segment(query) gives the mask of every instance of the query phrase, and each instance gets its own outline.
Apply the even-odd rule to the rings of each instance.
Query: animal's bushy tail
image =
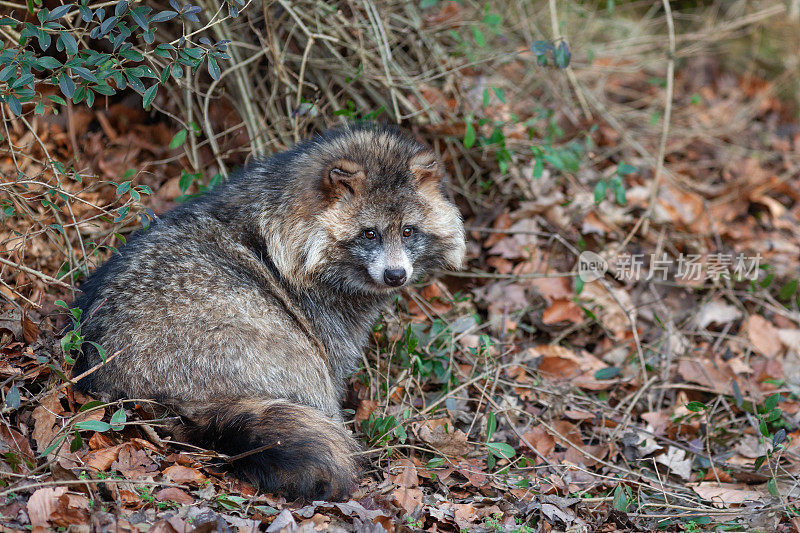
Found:
[[[201,406],[174,405],[184,417],[184,422],[175,432],[177,437],[232,457],[231,467],[238,476],[251,482],[262,490],[283,495],[288,499],[323,500],[339,500],[348,496],[355,486],[359,468],[353,454],[359,447],[343,426],[316,409],[282,400],[221,399]]]

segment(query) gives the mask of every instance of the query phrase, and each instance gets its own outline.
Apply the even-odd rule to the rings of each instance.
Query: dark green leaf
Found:
[[[55,69],[61,67],[62,63],[55,58],[50,56],[45,56],[38,58],[37,63],[42,68],[51,69]]]
[[[467,149],[471,148],[474,144],[476,139],[476,134],[474,128],[470,119],[468,118],[466,122],[466,129],[463,144]]]
[[[615,489],[614,493],[613,506],[615,510],[623,512],[628,512],[629,503],[628,499],[627,492],[624,487],[620,482]]]
[[[103,21],[100,26],[100,36],[102,36],[109,32],[116,22],[117,22],[118,18],[117,16],[112,16]]]
[[[771,395],[766,399],[765,404],[765,412],[769,412],[773,410],[778,404],[781,398],[780,393],[776,393]]]
[[[560,68],[565,68],[569,65],[571,57],[571,53],[566,42],[560,42],[555,46],[554,51],[554,61],[556,66]]]
[[[778,295],[781,300],[790,300],[798,290],[798,279],[793,279],[795,280],[791,280],[781,287]]]
[[[118,431],[123,428],[127,418],[126,414],[123,408],[119,408],[112,416],[110,422],[111,427],[115,430]]]
[[[493,92],[502,103],[506,103],[506,101],[504,89],[496,87],[493,87]]]
[[[144,13],[139,7],[131,11],[131,16],[136,24],[146,31],[149,29],[149,26],[147,18]]]
[[[124,58],[134,61],[143,61],[144,57],[142,54],[135,50],[131,49],[128,49],[120,51],[119,55]]]
[[[83,101],[86,96],[86,90],[84,86],[78,86],[76,89],[72,99],[74,104],[77,104]]]
[[[497,423],[496,418],[493,412],[489,412],[487,419],[487,423],[486,438],[487,442],[491,440],[497,427]]]
[[[40,455],[43,456],[47,456],[53,451],[62,443],[66,436],[62,435],[55,441],[49,445],[46,449],[42,451]]]
[[[599,180],[594,189],[594,200],[596,204],[600,203],[605,199],[606,189],[606,184],[604,180]]]
[[[115,7],[115,16],[120,17],[127,11],[128,5],[128,1],[126,0],[119,0]]]
[[[533,53],[538,56],[542,56],[546,55],[549,50],[553,50],[553,46],[551,42],[539,40],[541,41],[536,41],[532,44],[530,48]]]
[[[781,496],[777,486],[776,479],[772,478],[768,480],[767,485],[768,490],[773,497],[778,498]]]
[[[706,409],[706,405],[701,402],[695,401],[690,401],[686,406],[689,411],[696,412],[700,412]]]
[[[744,399],[742,395],[737,380],[732,380],[732,386],[734,394],[735,405],[739,408],[743,406]]]
[[[59,35],[58,39],[62,44],[67,55],[73,55],[77,54],[78,50],[78,46],[77,42],[72,34],[68,31],[62,31]]]
[[[626,192],[624,186],[621,184],[617,184],[614,188],[615,196],[615,200],[618,204],[622,206],[626,205]]]
[[[533,174],[533,178],[538,179],[542,177],[544,168],[544,160],[542,156],[538,156],[534,158]]]
[[[73,453],[77,452],[82,447],[83,443],[82,439],[79,433],[76,431],[74,434],[74,436],[70,446],[70,451]]]
[[[187,137],[187,130],[183,129],[176,133],[170,142],[169,147],[170,149],[174,149],[180,147],[185,141]]]
[[[502,17],[500,15],[493,13],[487,13],[483,19],[484,24],[489,26],[494,27],[498,26],[502,21]]]
[[[84,79],[90,82],[98,83],[96,76],[92,72],[85,68],[80,66],[76,66],[72,68],[73,71]]]
[[[506,443],[496,442],[485,443],[490,452],[495,455],[506,459],[510,459],[514,457],[516,453],[513,447]]]
[[[595,378],[599,380],[606,380],[615,378],[621,374],[621,368],[612,366],[600,369],[595,373]]]
[[[445,459],[441,457],[436,457],[429,460],[426,465],[426,468],[436,468],[440,467],[445,463]]]
[[[6,407],[10,409],[16,409],[20,406],[21,402],[20,393],[15,383],[10,388],[6,395],[5,402]]]
[[[143,98],[143,108],[148,108],[153,102],[157,93],[158,88],[158,84],[156,83],[149,88],[144,92]]]
[[[21,102],[15,96],[11,95],[6,95],[5,100],[13,114],[17,116],[20,116],[22,112]]]
[[[203,55],[204,51],[200,48],[184,48],[180,50],[181,54],[193,59],[200,59]]]
[[[124,181],[117,186],[116,193],[117,196],[120,196],[124,194],[130,190],[131,186],[131,181]]]
[[[220,69],[215,58],[208,56],[208,70],[211,77],[215,80],[219,80],[220,76]]]
[[[86,421],[82,421],[75,424],[75,428],[79,430],[88,430],[92,431],[103,432],[107,431],[111,429],[111,425],[103,421],[97,420],[88,420]]]
[[[40,29],[37,32],[37,37],[40,47],[43,51],[48,49],[51,43],[51,38],[50,34]]]
[[[478,47],[486,47],[486,42],[485,37],[481,30],[477,26],[473,26],[472,30],[474,39]]]
[[[116,91],[113,88],[106,84],[99,84],[91,87],[95,92],[108,96],[114,95]]]
[[[59,6],[54,9],[49,13],[48,20],[53,21],[51,20],[56,20],[62,17],[68,13],[74,6],[70,4],[66,4],[68,5]]]
[[[17,69],[17,65],[13,63],[3,68],[0,72],[0,81],[4,82],[8,80],[16,73]]]
[[[97,400],[92,400],[81,406],[78,412],[84,412],[90,409],[104,405],[104,402]]]
[[[144,85],[140,78],[127,72],[126,73],[126,77],[129,84],[132,88],[138,92],[142,93],[146,90]]]

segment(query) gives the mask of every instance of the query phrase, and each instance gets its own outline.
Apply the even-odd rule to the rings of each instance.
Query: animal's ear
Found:
[[[322,191],[330,198],[340,198],[344,193],[348,192],[354,196],[360,190],[362,185],[366,178],[366,173],[361,165],[346,159],[337,159],[326,166],[322,178]]]
[[[438,183],[442,178],[441,167],[435,153],[429,150],[425,150],[412,157],[409,163],[410,169],[415,178],[420,185],[428,183]]]

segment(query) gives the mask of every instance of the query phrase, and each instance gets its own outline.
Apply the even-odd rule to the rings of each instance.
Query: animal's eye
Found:
[[[369,240],[373,240],[377,237],[377,233],[376,230],[372,229],[367,229],[363,231],[363,237]]]
[[[410,226],[405,226],[402,231],[402,235],[404,238],[408,238],[412,236],[415,232],[414,228]]]

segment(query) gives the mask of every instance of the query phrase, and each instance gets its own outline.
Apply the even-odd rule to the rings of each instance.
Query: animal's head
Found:
[[[433,151],[399,130],[380,127],[363,127],[355,129],[332,130],[292,150],[291,166],[301,177],[302,192],[296,182],[292,195],[297,201],[280,226],[272,225],[273,234],[279,231],[282,244],[274,240],[270,252],[278,267],[291,282],[302,285],[314,280],[326,281],[350,292],[391,292],[436,268],[457,269],[462,266],[465,250],[464,230],[458,209],[446,198],[441,164]]]

